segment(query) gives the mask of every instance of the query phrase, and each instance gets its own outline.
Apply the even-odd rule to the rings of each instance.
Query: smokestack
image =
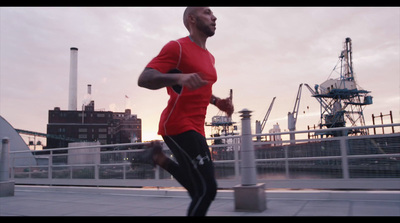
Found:
[[[88,84],[87,87],[87,94],[90,95],[91,95],[91,84]]]
[[[88,106],[91,102],[91,84],[88,84],[87,87],[87,94],[85,94],[84,98],[82,103],[83,103],[84,106]]]
[[[71,47],[70,50],[70,67],[69,86],[69,93],[68,110],[77,110],[77,67],[78,63],[77,59],[78,55],[78,48],[74,47]]]

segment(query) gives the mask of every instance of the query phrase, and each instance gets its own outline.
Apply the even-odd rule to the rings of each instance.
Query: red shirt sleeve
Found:
[[[149,68],[155,69],[162,73],[166,73],[172,69],[177,68],[178,63],[180,54],[180,48],[179,44],[175,41],[170,41],[162,48],[159,54],[150,61],[146,67]]]

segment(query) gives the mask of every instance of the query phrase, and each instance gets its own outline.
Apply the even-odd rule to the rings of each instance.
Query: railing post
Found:
[[[53,172],[52,174],[53,168],[52,169],[53,165],[53,151],[50,151],[48,162],[48,178],[51,182],[52,178]]]
[[[347,154],[348,156],[348,141],[347,130],[343,130],[342,132],[342,136],[340,138],[340,145],[341,157],[342,167],[343,179],[349,179],[349,172],[348,159]]]
[[[251,111],[244,109],[240,111],[242,119],[242,128],[241,151],[240,150],[241,158],[241,180],[242,184],[234,187],[235,211],[257,211],[261,212],[266,209],[265,184],[257,184],[256,179],[256,167],[254,150],[251,131],[251,124],[250,115]]]
[[[0,197],[10,196],[14,196],[14,181],[10,181],[9,178],[9,167],[10,169],[9,162],[9,153],[10,147],[9,142],[9,138],[5,137],[2,140],[2,146],[0,156]]]
[[[4,182],[9,180],[9,139],[6,137],[2,139],[2,147],[0,159],[0,182]]]
[[[284,152],[285,164],[285,175],[286,179],[289,179],[290,177],[289,167],[288,152],[288,147],[290,146],[286,145],[282,148],[284,148]]]
[[[160,178],[160,166],[157,165],[155,169],[155,180],[159,180]]]
[[[94,167],[94,178],[97,182],[100,178],[99,175],[100,173],[99,168],[100,170],[101,158],[101,150],[100,148],[95,150]],[[124,175],[126,174],[124,168]]]
[[[235,145],[234,148],[234,163],[235,179],[237,179],[238,180],[240,176],[240,169],[239,154],[239,150],[240,146],[239,145]]]

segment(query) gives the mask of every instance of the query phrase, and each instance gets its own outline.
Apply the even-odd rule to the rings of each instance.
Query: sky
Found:
[[[142,138],[146,141],[160,138],[157,134],[159,117],[167,102],[168,98],[165,88],[155,91],[137,87],[137,79],[148,62],[159,53],[160,49],[168,42],[189,35],[182,22],[183,7],[1,7],[0,12],[0,114],[15,128],[45,133],[48,120],[48,111],[57,107],[68,110],[68,90],[70,55],[70,47],[78,47],[78,109],[84,98],[88,84],[92,84],[92,98],[95,102],[95,110],[121,112],[128,108],[142,120]],[[371,115],[387,114],[392,110],[395,123],[400,123],[400,7],[211,7],[217,19],[216,34],[207,40],[207,49],[215,56],[218,80],[213,89],[213,94],[221,98],[229,97],[229,90],[233,88],[233,100],[235,108],[233,119],[240,126],[239,111],[246,108],[252,111],[252,128],[256,120],[262,120],[273,98],[276,99],[264,131],[268,132],[272,125],[278,123],[282,131],[287,131],[287,113],[293,109],[299,84],[306,83],[312,87],[330,78],[339,78],[338,73],[330,73],[336,64],[346,37],[352,38],[354,71],[359,88],[370,91],[373,98],[373,104],[365,107],[364,113],[366,124],[372,124]],[[296,130],[306,130],[308,125],[319,124],[320,106],[307,89],[303,87]],[[210,104],[205,122],[211,122],[211,118],[220,111]],[[206,134],[210,135],[210,129],[206,126]]]

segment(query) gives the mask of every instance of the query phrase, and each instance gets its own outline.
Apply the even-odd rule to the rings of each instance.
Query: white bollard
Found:
[[[251,129],[251,124],[250,115],[251,111],[244,109],[240,111],[242,119],[242,128],[241,159],[241,185],[234,186],[235,211],[256,211],[260,212],[265,211],[266,207],[265,184],[257,184],[256,173],[256,169],[255,156],[252,138]]]
[[[246,109],[242,109],[244,110],[240,111],[242,119],[242,133],[241,152],[240,150],[241,156],[241,170],[242,176],[241,180],[242,186],[250,186],[256,184],[256,169],[254,149],[253,144],[251,130],[251,119],[250,121],[251,113],[252,112]]]

